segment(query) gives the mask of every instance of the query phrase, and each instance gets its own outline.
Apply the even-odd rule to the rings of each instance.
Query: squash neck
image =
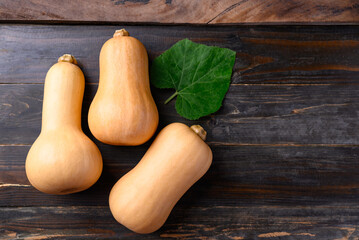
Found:
[[[81,131],[81,114],[79,114],[78,111],[81,113],[81,108],[77,106],[73,106],[74,109],[70,110],[71,109],[65,109],[66,104],[62,105],[62,104],[57,105],[59,106],[54,106],[50,108],[45,103],[43,107],[42,126],[42,130],[44,131],[49,130],[53,130],[76,129],[80,129]]]
[[[67,60],[56,63],[49,71],[45,80],[42,119],[42,130],[51,129],[76,128],[81,129],[81,117],[82,103],[85,85],[84,77],[80,69],[73,64],[64,66],[62,62],[66,62],[77,61],[71,56],[66,56],[64,55]]]

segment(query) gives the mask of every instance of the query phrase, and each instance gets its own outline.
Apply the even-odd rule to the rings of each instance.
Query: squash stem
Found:
[[[165,104],[169,103],[170,101],[178,95],[178,94],[177,90],[175,93],[168,98],[165,102]]]
[[[69,54],[66,54],[62,55],[62,56],[58,58],[58,62],[66,62],[71,63],[77,65],[77,61],[73,55]]]
[[[206,140],[207,132],[199,125],[192,125],[190,128],[204,141]]]
[[[129,32],[124,29],[119,29],[121,30],[116,30],[113,36],[114,37],[116,37],[129,36]]]

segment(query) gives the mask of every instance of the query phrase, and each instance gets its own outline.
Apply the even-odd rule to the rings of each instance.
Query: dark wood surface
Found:
[[[346,24],[359,23],[359,2],[356,0],[342,0],[338,1],[332,0],[255,0],[174,0],[102,0],[78,1],[65,0],[61,1],[55,0],[29,0],[25,1],[17,0],[2,0],[0,3],[0,20],[7,21],[25,21],[47,22],[51,21],[64,22],[77,22],[138,23],[148,23],[171,24],[175,23],[208,24],[260,24],[265,23],[286,24],[290,23],[313,24],[331,24],[335,23]]]
[[[64,196],[56,196],[40,193],[30,186],[25,174],[24,165],[27,152],[40,131],[44,76],[49,68],[63,52],[74,54],[84,72],[87,81],[83,109],[83,130],[93,139],[88,129],[86,118],[89,106],[98,86],[98,54],[102,45],[120,25],[54,25],[2,24],[0,30],[0,239],[160,239],[359,239],[359,45],[359,26],[132,26],[125,26],[128,31],[143,42],[147,49],[151,60],[179,40],[186,37],[197,42],[230,48],[238,52],[230,89],[220,110],[216,113],[196,121],[186,121],[175,112],[174,102],[164,106],[163,101],[172,94],[171,90],[152,89],[160,114],[160,129],[169,123],[176,121],[192,124],[199,123],[208,131],[208,143],[213,150],[214,160],[209,172],[185,194],[174,209],[165,225],[159,231],[145,236],[132,233],[114,220],[108,208],[108,195],[113,184],[139,161],[152,141],[137,147],[116,147],[102,144],[95,140],[101,151],[104,161],[104,170],[100,179],[92,188],[80,193]]]
[[[357,26],[318,26],[314,27],[306,26],[278,26],[274,27],[258,26],[243,26],[239,27],[221,26],[193,27],[183,26],[126,26],[129,32],[143,42],[148,51],[151,60],[180,40],[186,37],[200,43],[230,48],[237,52],[237,59],[234,69],[232,84],[275,84],[279,83],[292,84],[332,84],[357,83],[359,67],[358,63],[359,35]],[[124,25],[112,26],[74,25],[31,25],[2,24],[0,28],[1,56],[6,63],[0,65],[0,83],[43,83],[47,71],[58,57],[65,52],[69,52],[75,55],[86,76],[87,83],[98,83],[98,56],[103,43],[112,36],[115,30],[124,27]]]

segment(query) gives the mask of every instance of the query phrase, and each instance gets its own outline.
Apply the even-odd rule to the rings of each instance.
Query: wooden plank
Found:
[[[304,239],[359,239],[357,200],[359,196],[358,167],[359,145],[358,123],[359,105],[359,58],[359,26],[327,27],[279,27],[268,26],[244,27],[131,26],[127,28],[146,45],[151,60],[178,40],[187,37],[198,42],[225,47],[230,47],[237,51],[237,61],[230,89],[220,111],[198,121],[186,121],[174,111],[174,101],[167,105],[161,104],[173,91],[152,89],[160,114],[160,129],[167,124],[176,121],[192,124],[199,123],[209,132],[208,141],[214,153],[214,162],[208,173],[186,193],[177,205],[163,229],[152,235],[146,235],[146,239],[172,238],[183,239],[271,239],[275,238]],[[86,121],[88,108],[97,88],[97,58],[100,47],[118,26],[75,26],[1,25],[0,30],[1,51],[0,69],[0,239],[28,238],[33,239],[51,238],[56,239],[143,239],[143,235],[136,235],[122,227],[113,220],[108,208],[108,194],[114,183],[140,160],[150,143],[137,147],[114,147],[98,143],[104,159],[104,172],[98,183],[87,191],[65,196],[55,196],[40,193],[30,186],[25,176],[24,165],[27,152],[40,131],[43,82],[46,72],[58,56],[68,51],[78,58],[89,83],[86,87],[83,111],[83,126],[85,133],[91,136]]]
[[[157,56],[181,39],[186,38],[204,44],[230,48],[237,52],[237,58],[232,79],[232,83],[260,84],[265,83],[288,83],[303,84],[314,83],[318,84],[339,83],[357,83],[359,76],[359,26],[254,26],[250,27],[238,26],[203,27],[177,26],[125,26],[129,33],[143,42],[147,49],[151,60]],[[64,53],[71,53],[77,58],[85,74],[87,82],[98,83],[98,55],[103,43],[112,36],[115,30],[124,26],[111,26],[75,25],[71,26],[53,25],[16,25],[0,25],[0,39],[1,43],[0,56],[0,83],[43,83],[46,73],[52,64]]]
[[[157,23],[166,24],[181,23],[204,24],[238,24],[269,23],[285,24],[292,23],[310,24],[359,23],[359,5],[357,1],[349,0],[334,1],[326,0],[318,0],[314,1],[306,0],[289,1],[273,0],[262,1],[260,0],[247,0],[197,1],[185,0],[179,1],[165,0],[115,0],[107,1],[95,0],[83,2],[66,0],[61,2],[54,0],[49,1],[39,0],[24,1],[16,0],[7,0],[1,1],[0,8],[0,20],[5,21],[16,21],[67,22],[114,22],[137,23]]]
[[[189,121],[181,117],[175,112],[174,101],[166,105],[162,103],[174,92],[170,90],[163,90],[153,89],[153,94],[160,112],[160,129],[170,123],[178,121],[188,124],[200,124],[208,131],[208,141],[226,144],[331,144],[359,145],[358,131],[359,127],[358,117],[359,105],[359,85],[272,85],[268,84],[260,85],[240,85],[232,84],[224,101],[223,106],[218,112],[208,117],[204,117],[197,121]],[[0,108],[1,112],[0,121],[0,144],[32,144],[40,132],[43,89],[43,84],[0,84]],[[97,84],[86,84],[83,112],[83,130],[91,137],[87,124],[87,112],[97,88]]]
[[[0,231],[6,239],[24,238],[31,239],[135,239],[179,239],[183,240],[196,239],[229,239],[233,240],[244,239],[294,239],[298,240],[319,239],[331,240],[346,239],[358,239],[359,233],[357,226],[359,219],[359,209],[357,205],[339,205],[308,207],[304,206],[285,207],[265,206],[239,206],[220,206],[175,208],[165,225],[157,232],[145,235],[136,234],[128,230],[116,222],[112,217],[107,207],[39,207],[1,208]]]
[[[309,206],[339,204],[356,204],[359,197],[359,164],[358,160],[359,152],[359,147],[298,146],[225,146],[210,144],[214,157],[213,163],[207,174],[187,192],[178,205],[180,209],[189,206],[197,206],[208,207],[216,205],[242,205],[260,206],[264,205],[295,206],[301,205]],[[148,144],[142,146],[130,148],[126,147],[115,147],[102,144],[98,144],[104,160],[104,168],[101,179],[90,189],[80,193],[62,196],[51,195],[40,193],[31,186],[26,178],[24,165],[29,146],[0,146],[0,207],[31,206],[107,206],[109,192],[117,180],[136,165],[148,148]]]

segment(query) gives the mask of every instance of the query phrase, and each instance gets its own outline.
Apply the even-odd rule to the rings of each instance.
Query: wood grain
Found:
[[[180,208],[187,205],[191,206],[208,207],[215,205],[224,206],[237,206],[242,204],[256,206],[268,205],[279,206],[311,206],[337,204],[356,204],[359,197],[359,164],[358,160],[359,152],[359,146],[353,147],[303,146],[225,146],[210,144],[214,157],[213,163],[208,173],[186,193],[179,203]],[[0,207],[33,206],[107,206],[109,193],[112,187],[118,179],[134,167],[142,157],[148,148],[148,144],[142,146],[130,148],[126,147],[115,147],[97,143],[102,154],[104,163],[104,169],[100,180],[91,188],[81,193],[59,196],[44,194],[37,191],[30,185],[26,177],[24,166],[26,156],[30,146],[0,146]]]
[[[61,2],[54,0],[49,1],[39,0],[24,1],[16,0],[5,0],[0,2],[0,20],[5,21],[17,21],[70,22],[104,22],[145,23],[176,24],[180,23],[203,24],[233,24],[278,23],[282,24],[295,23],[308,24],[359,23],[359,3],[355,0],[343,0],[339,1],[323,0],[312,1],[308,0],[285,1],[279,0],[224,0],[220,1],[212,0],[208,1],[174,0],[111,0],[103,1],[99,0],[83,1],[74,1],[66,0]]]
[[[152,235],[136,235],[115,222],[108,209],[108,195],[113,184],[139,161],[153,140],[139,147],[115,147],[102,144],[95,140],[103,156],[105,168],[100,179],[92,188],[80,193],[63,196],[42,194],[30,186],[25,174],[24,165],[27,152],[40,131],[44,76],[49,68],[62,53],[71,53],[77,56],[87,80],[83,108],[83,130],[92,138],[86,122],[87,111],[98,86],[98,54],[102,45],[119,26],[71,25],[39,25],[8,24],[0,26],[0,150],[0,239],[119,239],[269,239],[358,239],[359,157],[359,26],[133,26],[125,26],[133,36],[138,37],[146,46],[151,60],[180,39],[187,37],[197,42],[231,48],[237,52],[237,59],[230,89],[219,111],[198,121],[186,121],[175,112],[174,102],[164,106],[163,101],[174,92],[170,90],[151,89],[160,112],[160,129],[175,120],[189,125],[199,123],[208,131],[208,143],[213,150],[214,160],[209,172],[185,194],[176,206],[162,229]],[[117,1],[118,6],[137,6],[147,1]],[[228,17],[239,9],[234,8],[216,19]],[[294,4],[299,1],[288,1],[282,5]],[[155,2],[148,0],[148,7]],[[217,1],[219,5],[227,2]]]
[[[176,114],[174,101],[164,106],[164,102],[174,91],[153,89],[153,94],[160,113],[160,129],[172,122],[178,121],[188,124],[201,124],[208,132],[207,142],[226,144],[321,144],[359,145],[357,130],[359,126],[358,118],[359,110],[359,85],[272,85],[268,84],[262,85],[241,85],[233,84],[227,94],[222,107],[218,112],[210,116],[202,118],[197,121],[189,121]],[[2,113],[0,117],[0,144],[32,144],[40,132],[41,124],[41,115],[43,91],[43,84],[0,84],[0,109]],[[83,130],[91,137],[87,124],[87,112],[97,88],[97,84],[86,84],[83,112]]]
[[[178,41],[185,38],[204,44],[230,48],[237,52],[237,57],[233,75],[232,83],[258,84],[267,83],[273,84],[277,83],[308,84],[356,83],[359,78],[359,26],[265,26],[237,27],[223,26],[219,27],[157,26],[100,26],[76,25],[72,26],[52,25],[0,25],[0,83],[43,83],[46,73],[57,58],[65,53],[71,53],[77,58],[85,74],[87,82],[98,83],[98,56],[103,43],[112,36],[115,30],[124,27],[135,37],[142,41],[147,49],[151,60],[169,48]]]
[[[239,204],[235,206],[229,206],[225,207],[219,206],[197,207],[187,206],[180,208],[175,207],[168,220],[162,229],[152,234],[138,235],[132,232],[115,222],[108,208],[103,206],[67,207],[35,207],[1,208],[0,214],[5,217],[0,219],[0,231],[3,235],[3,239],[25,238],[30,239],[132,239],[180,239],[184,240],[197,239],[227,239],[231,240],[250,239],[266,240],[271,239],[294,239],[298,240],[323,239],[329,240],[348,239],[358,239],[359,235],[357,224],[359,220],[359,209],[357,205],[346,206],[336,205],[311,207],[301,206],[288,207],[284,206],[279,208],[265,205],[259,206],[244,206]],[[55,229],[63,229],[60,233]]]

